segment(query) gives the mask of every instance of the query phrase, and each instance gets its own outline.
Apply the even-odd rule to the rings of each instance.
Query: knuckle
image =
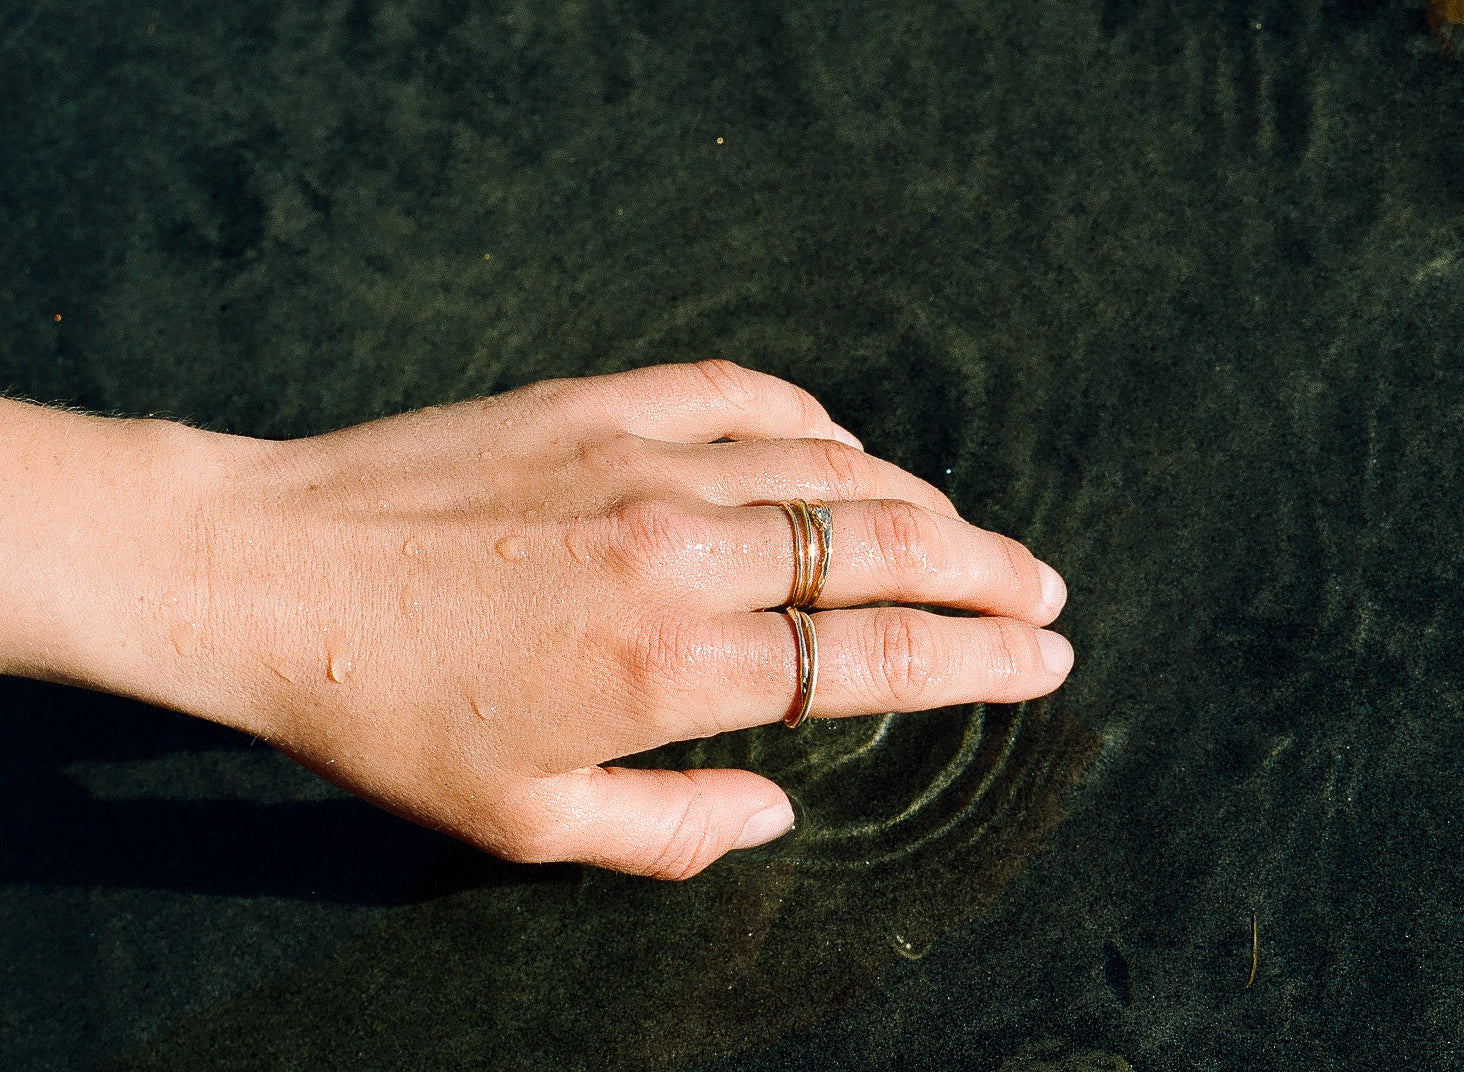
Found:
[[[911,503],[900,500],[886,500],[879,503],[872,516],[872,537],[874,546],[887,570],[900,577],[916,577],[929,571],[937,533],[927,513]]]
[[[584,440],[575,451],[577,463],[593,476],[618,476],[632,470],[637,464],[642,453],[643,439],[627,432],[617,432]]]
[[[782,417],[789,417],[800,427],[810,431],[821,431],[827,426],[828,416],[822,405],[806,390],[779,378],[750,370],[725,359],[706,359],[690,366],[701,378],[709,392],[733,409],[772,408]]]
[[[805,390],[794,385],[789,385],[788,398],[797,421],[800,425],[811,430],[817,430],[822,434],[830,422],[830,417],[822,404],[811,394]]]
[[[769,378],[775,388],[774,395],[768,401],[786,409],[786,416],[792,423],[813,435],[820,436],[826,435],[830,422],[829,415],[822,404],[809,392],[798,386],[783,380]]]
[[[813,464],[826,486],[828,497],[838,500],[862,499],[869,484],[869,459],[864,453],[836,441],[818,439],[807,441],[808,448],[813,454]]]
[[[685,619],[670,614],[655,614],[644,619],[630,632],[624,656],[624,670],[627,691],[635,710],[669,739],[679,739],[686,734],[686,705],[677,701],[686,694],[687,682],[705,655],[708,645],[698,629]]]
[[[735,408],[744,408],[756,402],[758,393],[748,370],[726,359],[715,358],[698,361],[690,365],[690,370],[699,376],[708,392]]]
[[[872,638],[871,649],[873,657],[871,666],[876,685],[896,708],[903,710],[919,709],[932,683],[938,676],[937,654],[928,630],[920,628],[913,613],[897,608],[875,610],[871,619]]]
[[[661,500],[633,499],[618,503],[611,516],[611,543],[615,558],[623,568],[634,574],[653,579],[684,574],[688,558],[697,544],[701,526],[695,514],[687,508]]]

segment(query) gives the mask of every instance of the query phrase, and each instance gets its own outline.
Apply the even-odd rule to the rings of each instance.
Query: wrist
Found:
[[[0,493],[0,600],[0,671],[121,694],[171,707],[185,706],[176,665],[180,652],[196,646],[202,626],[202,589],[211,506],[221,498],[227,475],[230,442],[249,443],[165,421],[102,418],[0,401],[0,463],[6,470]]]

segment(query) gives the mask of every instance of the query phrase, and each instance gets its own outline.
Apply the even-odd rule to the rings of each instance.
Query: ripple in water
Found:
[[[955,708],[920,714],[809,723],[795,734],[777,726],[639,757],[646,765],[745,766],[770,776],[791,792],[799,817],[794,833],[771,847],[746,853],[708,872],[706,889],[649,890],[621,877],[596,874],[591,882],[615,886],[614,897],[638,899],[662,932],[691,940],[670,971],[663,995],[636,1013],[649,1030],[615,1046],[627,1067],[656,1067],[669,1054],[746,1049],[821,1018],[867,994],[895,958],[918,959],[946,932],[988,909],[1062,815],[1061,798],[1097,753],[1097,741],[1050,701]],[[726,925],[703,929],[715,917]]]
[[[578,1068],[590,1053],[600,1069],[671,1069],[703,1056],[751,1050],[866,996],[896,958],[917,959],[931,951],[940,935],[988,909],[1062,814],[1061,797],[1095,755],[1095,740],[1051,701],[1019,705],[948,709],[924,714],[810,723],[794,734],[779,725],[637,756],[638,766],[749,766],[778,780],[797,800],[801,818],[794,834],[771,846],[734,855],[687,883],[663,883],[576,868],[513,868],[461,849],[433,900],[381,915],[361,938],[289,977],[204,1011],[112,1066],[133,1069],[189,1068],[222,1037],[234,1040],[226,1067],[332,1066],[347,1051],[364,1067],[393,1067],[424,1030],[424,995],[429,995],[434,1050],[470,1054],[475,1067]]]

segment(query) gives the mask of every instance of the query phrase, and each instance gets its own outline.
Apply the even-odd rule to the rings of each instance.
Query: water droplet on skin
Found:
[[[180,657],[190,657],[197,654],[200,646],[201,626],[199,622],[184,622],[176,625],[169,631],[169,637],[176,652]]]
[[[344,682],[351,672],[353,663],[350,657],[339,653],[333,653],[329,655],[328,668],[328,675],[331,681],[339,683]]]
[[[475,714],[480,720],[489,721],[496,713],[496,705],[485,704],[475,697],[470,700],[471,706]]]
[[[420,554],[420,545],[418,541],[415,537],[408,537],[404,542],[402,548],[402,554],[408,556],[415,556]]]
[[[495,545],[496,552],[504,559],[510,561],[521,560],[527,556],[528,550],[527,544],[522,538],[515,536],[505,536],[497,541]]]
[[[409,585],[404,585],[401,591],[400,598],[400,609],[403,616],[411,620],[416,620],[419,615],[421,603],[414,588]]]

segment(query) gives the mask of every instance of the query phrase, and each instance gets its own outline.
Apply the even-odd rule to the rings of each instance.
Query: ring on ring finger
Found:
[[[811,616],[795,606],[784,607],[784,612],[793,626],[797,647],[796,670],[797,688],[793,707],[784,718],[785,726],[795,730],[807,717],[812,707],[818,674],[818,655],[816,631]]]

